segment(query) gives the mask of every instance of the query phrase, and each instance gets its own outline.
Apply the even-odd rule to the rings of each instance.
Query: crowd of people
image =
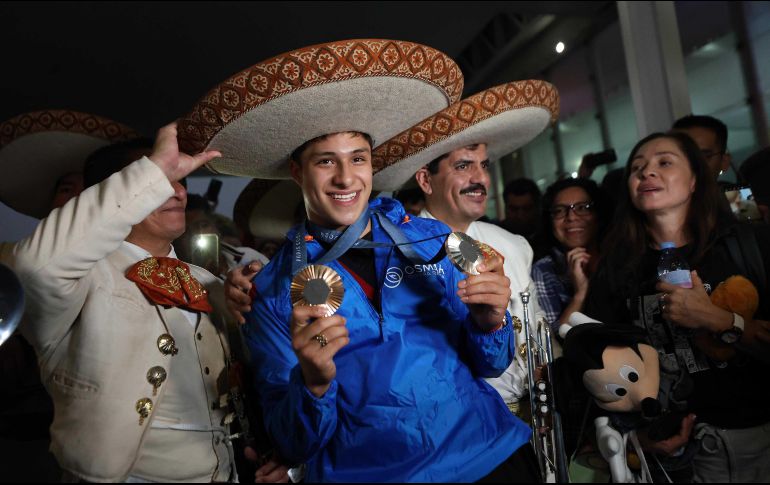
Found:
[[[558,117],[558,92],[545,81],[512,81],[463,98],[460,68],[442,52],[406,41],[359,40],[303,48],[271,58],[229,78],[206,94],[187,116],[160,129],[154,139],[141,138],[128,127],[89,114],[55,111],[29,113],[3,123],[0,170],[36,169],[36,180],[0,186],[3,203],[42,220],[30,237],[0,246],[0,261],[17,273],[26,293],[25,315],[16,334],[0,348],[4,392],[34,405],[4,411],[3,441],[38,439],[49,444],[56,463],[43,451],[29,458],[65,481],[257,481],[542,482],[565,476],[542,458],[543,435],[563,434],[564,446],[557,446],[576,482],[578,457],[595,453],[609,465],[593,464],[593,481],[608,473],[618,482],[617,463],[635,479],[686,482],[762,482],[770,473],[770,413],[763,378],[770,370],[770,253],[770,157],[767,147],[742,163],[735,178],[757,208],[750,219],[732,209],[718,176],[733,167],[725,124],[709,116],[685,116],[667,132],[647,135],[632,148],[624,167],[609,172],[600,185],[590,179],[592,166],[581,167],[579,178],[563,177],[542,191],[531,179],[512,180],[504,189],[505,219],[489,221],[490,163],[530,142]],[[580,325],[598,325],[631,343],[640,360],[623,360],[618,375],[598,377],[570,361]],[[211,199],[186,192],[185,177],[206,164],[217,171],[255,179],[240,196],[232,220],[215,212]],[[599,419],[618,400],[636,398],[635,384],[650,381],[639,365],[651,363],[639,343],[652,347],[657,387],[632,410],[610,412],[609,426]],[[687,267],[689,286],[660,279],[659,261],[665,247],[673,247]],[[460,233],[473,238],[477,261],[453,262],[448,240]],[[556,360],[533,370],[532,347],[544,331]],[[549,402],[549,430],[538,428],[542,377],[558,399]],[[405,59],[418,50],[432,68],[423,70]],[[598,350],[598,367],[611,368],[607,345]]]

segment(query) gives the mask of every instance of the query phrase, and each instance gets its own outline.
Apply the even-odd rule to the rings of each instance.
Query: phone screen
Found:
[[[763,219],[755,201],[750,187],[736,187],[724,192],[726,198],[734,215],[738,220],[745,221],[757,221]]]
[[[191,243],[191,263],[195,265],[206,269],[215,274],[218,274],[219,262],[219,238],[217,234],[198,234],[193,237]]]

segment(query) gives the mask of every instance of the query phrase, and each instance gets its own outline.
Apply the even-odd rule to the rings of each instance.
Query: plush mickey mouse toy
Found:
[[[660,380],[658,352],[648,344],[643,330],[631,325],[606,324],[592,320],[580,313],[574,313],[570,319],[570,324],[561,325],[559,332],[564,339],[564,358],[575,372],[582,377],[582,383],[598,407],[605,412],[594,420],[598,448],[609,465],[613,483],[652,481],[636,435],[638,429],[645,428],[648,437],[656,442],[674,435],[678,431],[682,414],[664,412],[658,398]],[[642,476],[635,475],[628,466],[626,450],[629,439],[641,461]]]

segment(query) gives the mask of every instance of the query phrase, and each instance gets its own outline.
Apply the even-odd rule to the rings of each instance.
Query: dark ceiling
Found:
[[[557,60],[552,47],[558,39],[572,46],[616,18],[614,2],[592,2],[86,2],[0,2],[0,43],[5,46],[2,64],[2,101],[0,105],[0,121],[31,110],[63,108],[94,113],[121,121],[150,136],[159,126],[185,114],[207,90],[231,75],[255,63],[288,50],[325,41],[367,37],[408,40],[431,45],[456,59],[466,75],[466,95],[506,80],[541,77],[544,69]]]

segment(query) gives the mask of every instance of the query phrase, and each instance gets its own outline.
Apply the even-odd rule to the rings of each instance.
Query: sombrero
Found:
[[[214,172],[267,179],[286,179],[290,177],[287,160],[291,152],[307,141],[322,135],[347,131],[366,132],[379,144],[416,122],[458,100],[462,93],[463,79],[460,69],[448,56],[430,47],[407,41],[372,39],[358,39],[333,42],[306,47],[279,55],[259,63],[227,79],[205,95],[179,124],[180,148],[189,154],[216,148],[224,155],[207,164]]]
[[[46,110],[21,114],[0,124],[0,200],[18,212],[37,218],[48,216],[52,194],[57,182],[62,176],[72,172],[81,172],[87,156],[102,146],[121,141],[137,138],[139,134],[130,128],[117,122],[95,115],[66,110]]]
[[[417,170],[437,158],[456,149],[477,143],[486,143],[489,159],[493,160],[512,152],[530,141],[558,118],[559,98],[556,88],[547,82],[538,80],[527,80],[507,83],[482,91],[443,109],[388,140],[373,151],[372,159],[374,174],[373,187],[380,190],[396,190],[413,177]]]
[[[243,231],[247,231],[256,238],[271,239],[283,239],[290,228],[298,222],[297,215],[304,218],[304,211],[301,207],[303,200],[301,189],[293,180],[279,180],[253,179],[243,190],[236,201],[233,211],[233,219],[237,227]]]

